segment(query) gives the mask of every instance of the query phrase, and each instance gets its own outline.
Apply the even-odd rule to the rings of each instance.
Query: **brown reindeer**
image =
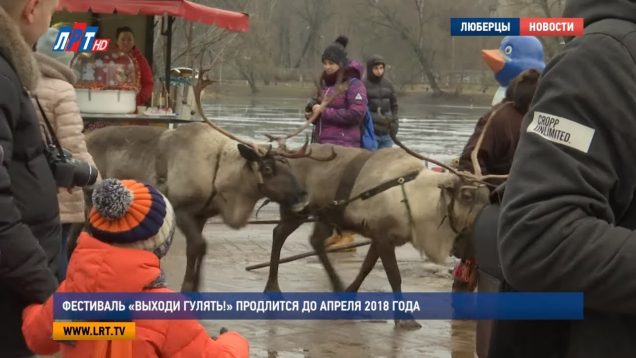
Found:
[[[355,232],[372,240],[368,253],[356,278],[345,290],[357,291],[378,260],[381,259],[393,292],[401,292],[401,278],[395,254],[395,248],[409,242],[424,255],[436,262],[442,262],[449,256],[456,238],[471,227],[479,210],[488,203],[488,189],[483,186],[468,185],[458,176],[452,173],[439,173],[426,169],[421,161],[414,158],[398,148],[382,149],[372,153],[362,149],[337,147],[335,160],[327,162],[319,162],[302,159],[290,159],[291,169],[309,196],[309,204],[305,213],[295,213],[283,207],[279,208],[281,221],[274,229],[269,275],[265,291],[280,291],[278,280],[278,264],[281,249],[287,237],[299,227],[310,214],[318,219],[309,240],[326,270],[335,291],[343,291],[345,288],[330,262],[325,251],[325,242],[332,234],[334,228]],[[398,184],[367,198],[354,200],[343,208],[333,203],[342,180],[353,180],[354,184],[349,197],[353,198],[383,183],[391,182],[401,177],[406,177],[413,172],[412,180],[404,182],[403,187]],[[362,160],[366,161],[356,178],[347,178],[347,168]],[[333,150],[330,145],[312,144],[312,151],[317,154]],[[395,321],[401,328],[419,328],[420,324],[412,321]]]
[[[169,198],[174,207],[177,225],[187,238],[187,266],[182,287],[182,291],[195,291],[199,288],[201,264],[206,250],[206,242],[201,234],[207,218],[219,215],[228,226],[238,229],[245,226],[258,200],[265,197],[280,204],[292,212],[300,211],[305,207],[307,199],[306,193],[292,174],[285,158],[306,154],[305,147],[298,153],[262,150],[250,144],[238,143],[204,123],[191,123],[167,130],[162,128],[143,126],[114,126],[96,130],[87,136],[87,147],[103,177],[129,178],[151,182]]]
[[[201,93],[212,81],[204,77],[207,70],[200,70],[194,89],[197,108],[204,122],[185,124],[169,130],[155,127],[137,126],[113,126],[94,131],[87,136],[87,147],[103,177],[130,178],[150,182],[166,195],[173,205],[178,226],[187,238],[187,262],[182,291],[198,291],[200,280],[202,261],[206,251],[206,243],[202,235],[203,228],[208,218],[219,215],[228,226],[237,229],[245,226],[258,200],[265,198],[278,203],[291,212],[298,212],[307,205],[307,195],[290,171],[288,159],[305,157],[320,161],[327,161],[335,158],[333,152],[322,158],[311,157],[311,150],[307,150],[307,141],[299,151],[290,151],[284,146],[274,149],[243,140],[218,126],[204,115],[201,103]]]
[[[283,207],[280,208],[281,222],[274,228],[269,275],[265,291],[280,291],[278,280],[278,269],[281,249],[286,239],[311,215],[317,219],[309,241],[326,270],[335,291],[345,290],[325,251],[325,240],[331,236],[334,228],[355,232],[372,240],[367,255],[355,280],[347,287],[345,291],[357,291],[378,260],[382,262],[393,292],[401,293],[401,277],[395,254],[395,248],[409,242],[425,256],[437,263],[443,262],[455,248],[460,237],[466,240],[478,213],[489,201],[489,191],[485,185],[490,176],[482,176],[477,168],[476,175],[458,172],[440,163],[413,152],[395,138],[393,139],[404,149],[396,148],[382,149],[375,152],[354,148],[336,147],[336,158],[328,162],[317,162],[299,158],[290,161],[292,171],[309,194],[309,204],[303,213],[294,213]],[[448,172],[441,173],[426,169],[422,160],[427,160],[447,168]],[[399,328],[416,329],[422,326],[413,320],[395,321]],[[312,144],[312,152],[319,154],[333,150],[331,145]],[[274,138],[282,144],[288,137]],[[483,134],[474,150],[478,151]]]

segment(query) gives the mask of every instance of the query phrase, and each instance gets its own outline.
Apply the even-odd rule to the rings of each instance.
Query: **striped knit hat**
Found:
[[[175,229],[175,218],[173,209],[168,199],[152,186],[135,180],[120,180],[111,178],[102,181],[96,185],[92,195],[93,206],[89,215],[89,228],[92,235],[98,240],[118,246],[132,247],[152,251],[160,258],[164,256],[171,245]]]

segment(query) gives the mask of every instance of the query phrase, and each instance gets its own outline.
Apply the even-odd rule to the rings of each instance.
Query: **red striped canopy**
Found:
[[[77,12],[112,13],[116,12],[120,14],[131,15],[141,14],[150,15],[169,15],[183,18],[189,21],[197,22],[209,25],[215,25],[234,32],[247,32],[249,28],[249,17],[246,13],[225,10],[209,7],[185,0],[60,0],[57,10],[60,11]]]

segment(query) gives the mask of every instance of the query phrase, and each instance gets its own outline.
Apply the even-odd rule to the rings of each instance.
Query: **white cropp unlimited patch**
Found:
[[[534,113],[533,120],[527,128],[527,133],[534,133],[550,141],[576,149],[587,154],[595,132],[594,129],[565,118],[549,114],[543,112],[535,111]]]

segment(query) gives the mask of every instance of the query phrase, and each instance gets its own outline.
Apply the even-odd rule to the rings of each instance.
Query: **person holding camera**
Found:
[[[31,49],[38,39],[47,29],[57,4],[57,0],[0,0],[0,92],[0,144],[3,154],[0,169],[0,318],[0,357],[28,357],[32,355],[25,343],[21,330],[21,311],[29,304],[43,302],[54,292],[58,285],[55,275],[61,235],[56,182],[46,156],[39,122],[28,92],[36,90],[39,74]]]
[[[40,68],[41,76],[36,92],[37,97],[47,118],[51,123],[54,132],[62,147],[70,152],[73,158],[83,161],[94,167],[95,165],[92,157],[88,152],[83,132],[84,125],[76,99],[76,94],[73,85],[76,81],[76,77],[70,66],[75,53],[69,52],[53,51],[53,46],[59,32],[58,26],[50,27],[37,43],[35,57]],[[79,186],[75,186],[71,189],[59,189],[58,197],[62,230],[62,237],[59,257],[58,278],[61,282],[65,277],[67,262],[67,244],[72,224],[80,224],[85,222],[85,203],[83,190],[80,186],[88,183],[80,181]],[[44,123],[44,116],[40,113],[40,121]]]

